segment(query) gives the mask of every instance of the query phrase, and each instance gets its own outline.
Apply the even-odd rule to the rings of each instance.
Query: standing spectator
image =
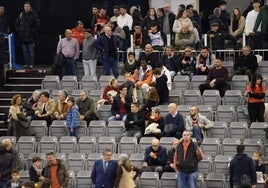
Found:
[[[160,139],[162,137],[165,123],[165,121],[163,117],[161,117],[160,112],[160,108],[156,106],[155,106],[151,108],[151,113],[149,119],[148,124],[145,130],[145,136],[152,137],[157,137],[155,138]],[[152,127],[152,125],[153,124],[156,126]]]
[[[170,103],[168,106],[168,113],[165,118],[164,136],[171,137],[175,137],[179,139],[182,137],[182,134],[185,129],[184,120],[183,116],[177,111],[177,107],[175,103]]]
[[[114,188],[115,181],[116,179],[118,169],[118,165],[116,161],[111,160],[112,155],[112,151],[111,150],[106,148],[103,152],[102,159],[95,161],[91,174],[91,178],[94,188],[104,188],[102,187],[109,188]]]
[[[139,9],[135,6],[131,6],[133,7],[130,7],[129,12],[130,15],[132,16],[135,9]]]
[[[252,158],[247,156],[248,155],[244,153],[245,149],[245,145],[238,145],[236,148],[237,153],[230,163],[229,176],[229,178],[230,188],[244,187],[241,184],[241,179],[243,179],[246,175],[248,179],[249,178],[251,185],[251,187],[256,187],[257,181],[256,175],[256,171],[254,163]]]
[[[41,160],[43,160],[39,157],[37,156],[32,158],[32,163],[33,165],[29,168],[29,172],[30,180],[36,182],[34,183],[40,182],[44,180],[43,173],[43,169],[41,164]]]
[[[260,0],[253,0],[252,4],[253,8],[253,10],[252,10],[247,14],[245,24],[245,34],[248,35],[252,34],[255,22],[256,22],[257,17],[259,13],[261,3]],[[261,27],[260,24],[256,31],[261,31]]]
[[[3,139],[2,141],[2,145],[8,152],[14,156],[14,164],[15,164],[14,168],[21,170],[23,169],[24,165],[22,159],[21,160],[20,155],[17,149],[13,147],[10,139]],[[10,170],[13,169],[12,167]]]
[[[70,136],[74,136],[78,141],[78,135],[77,135],[78,130],[77,130],[80,125],[80,114],[78,110],[78,106],[75,103],[75,99],[72,97],[68,97],[67,102],[68,108],[68,112],[66,118],[66,125],[69,132]]]
[[[201,145],[203,138],[204,133],[208,130],[214,126],[213,122],[203,115],[202,116],[199,112],[199,107],[197,106],[193,106],[192,108],[191,106],[190,112],[188,116],[186,116],[186,130],[191,131],[192,135],[192,137],[196,138],[198,145]]]
[[[5,79],[4,75],[5,75],[4,69],[4,65],[8,63],[8,60],[6,50],[7,50],[6,47],[6,42],[4,36],[4,35],[0,30],[0,91],[4,89],[3,87],[5,83]],[[0,5],[0,9],[1,11],[1,7]],[[1,20],[1,16],[0,18]]]
[[[120,14],[120,10],[119,6],[114,6],[113,9],[113,16],[109,19],[112,20],[117,20],[117,19]]]
[[[266,174],[265,163],[263,163],[261,159],[262,157],[262,153],[259,151],[255,151],[253,154],[253,159],[255,164],[256,172],[262,172],[263,175]]]
[[[128,113],[131,111],[131,105],[132,99],[131,97],[127,95],[127,88],[124,84],[119,87],[119,92],[114,99],[112,105],[111,109],[112,115],[108,120],[108,121],[112,121],[119,120],[125,121]]]
[[[107,24],[110,19],[108,15],[107,16],[107,11],[105,7],[103,6],[101,6],[98,13],[96,15],[96,19],[94,21],[94,26],[93,31],[94,35],[100,35],[100,34],[102,31],[105,25],[106,24]]]
[[[104,29],[104,35],[100,36],[94,43],[94,45],[98,50],[100,54],[98,55],[101,56],[101,61],[103,65],[104,69],[105,75],[110,75],[110,69],[111,67],[115,78],[119,77],[118,76],[118,70],[117,53],[119,46],[116,36],[112,35],[112,32],[110,27],[109,26],[105,26]]]
[[[176,138],[174,138],[172,142],[172,146],[168,151],[167,163],[166,164],[164,168],[164,172],[175,172],[174,158],[175,152],[176,154],[177,145],[179,144],[179,140]]]
[[[244,46],[242,50],[242,54],[235,60],[234,68],[235,70],[235,74],[238,75],[248,75],[250,81],[258,66],[257,59],[255,55],[251,52],[251,50],[250,46]]]
[[[229,89],[229,86],[227,82],[228,74],[228,70],[224,67],[222,65],[222,60],[218,59],[216,59],[215,62],[215,67],[210,70],[208,74],[206,83],[202,84],[199,85],[199,89],[202,95],[205,90],[214,89],[219,90],[220,96],[223,97],[225,93],[226,90]]]
[[[40,27],[40,24],[38,16],[35,11],[31,9],[31,3],[27,1],[24,4],[24,11],[19,14],[15,23],[15,28],[17,33],[18,33],[22,46],[24,58],[25,68],[29,68],[31,69],[33,68],[35,59],[34,58],[34,52],[35,42],[37,38],[37,33]]]
[[[160,24],[156,14],[156,10],[154,8],[150,8],[147,13],[147,14],[144,18],[141,24],[141,28],[142,27],[144,32],[147,33],[149,32],[147,31],[149,31],[152,24],[158,26],[159,28]]]
[[[197,184],[198,172],[197,173],[198,167],[198,162],[204,158],[204,156],[201,150],[197,145],[197,144],[192,141],[190,132],[186,130],[187,131],[184,131],[182,137],[183,135],[182,141],[178,144],[174,158],[175,171],[179,172],[177,177],[179,182],[179,187],[186,187],[197,188]]]
[[[188,16],[191,20],[196,22],[200,27],[201,24],[201,20],[199,15],[197,11],[193,9],[195,8],[193,6],[192,4],[188,4],[186,7],[186,9]]]
[[[28,119],[27,120],[25,113],[22,112],[22,96],[19,94],[17,94],[13,96],[11,100],[11,105],[9,109],[9,117],[8,122],[9,120],[7,134],[9,136],[15,136],[17,140],[22,136],[32,136],[33,134],[32,130],[31,132],[30,123]]]
[[[225,0],[220,0],[218,4],[221,12],[220,18],[223,23],[224,23],[226,29],[227,28],[230,26],[230,14],[231,13],[227,12],[227,4]],[[225,31],[228,32],[228,31],[229,30]]]
[[[230,34],[236,38],[238,40],[242,39],[242,37],[245,25],[245,18],[243,17],[239,8],[235,8],[234,7],[232,16],[231,20],[230,29]]]
[[[171,41],[174,41],[175,36],[172,27],[173,29],[173,25],[176,18],[175,14],[170,11],[170,4],[166,3],[164,5],[164,14],[163,19],[160,19],[160,23],[163,34],[164,32],[166,35],[170,34],[171,36],[170,40],[172,45],[173,45],[175,44]]]
[[[164,167],[167,161],[167,152],[166,148],[160,145],[160,141],[156,138],[152,140],[152,145],[145,149],[144,160],[143,165],[142,172],[147,171],[153,171],[158,172],[160,177],[161,177],[162,173],[163,173]]]
[[[78,108],[80,115],[80,120],[84,120],[88,123],[86,124],[89,125],[90,121],[94,120],[98,120],[98,118],[96,114],[94,112],[94,103],[92,99],[88,96],[88,92],[86,90],[82,90],[80,93],[80,96],[78,100],[77,98],[76,104],[78,107]]]
[[[66,118],[67,113],[68,109],[68,107],[66,102],[67,96],[68,98],[68,93],[64,90],[60,90],[58,94],[58,101],[55,106],[55,110],[53,115],[52,120],[65,120]]]
[[[17,169],[13,169],[11,173],[11,178],[12,176],[11,180],[8,181],[7,186],[9,188],[9,187],[12,188],[21,188],[21,186],[22,182],[23,182],[20,178],[19,170]]]
[[[4,145],[2,145],[4,144],[0,145],[0,176],[1,174],[0,183],[0,187],[3,188],[8,188],[7,185],[8,180],[12,179],[11,178],[11,170],[15,168],[15,158],[13,154],[9,152],[8,151]]]
[[[183,54],[180,58],[178,62],[179,66],[178,65],[179,69],[177,70],[179,70],[177,74],[180,75],[188,75],[190,78],[191,79],[195,73],[196,59],[192,53],[192,48],[190,46],[186,46]]]
[[[4,5],[1,5],[0,3],[0,33],[9,33],[10,31],[9,25],[8,23],[8,19],[6,15],[5,14],[5,9]]]
[[[162,76],[163,74],[166,75],[167,79],[166,85],[167,83],[168,90],[171,90],[172,88],[172,81],[170,71],[165,67],[161,61],[159,61],[156,63],[156,66],[155,70],[156,68],[160,69],[160,72]],[[152,82],[156,82],[156,78],[157,77],[153,76]]]
[[[261,22],[261,28],[262,38],[261,42],[262,40],[262,46],[265,50],[266,49],[268,48],[268,36],[267,38],[268,32],[268,0],[265,0],[265,2],[264,6],[261,7],[258,15],[254,26],[253,31],[256,32]]]
[[[172,81],[174,77],[177,73],[179,58],[179,57],[174,51],[172,46],[167,46],[165,47],[165,51],[162,55],[161,53],[161,58],[160,60],[167,69],[168,70],[169,70],[171,77]]]
[[[126,35],[124,30],[119,26],[118,26],[116,18],[112,19],[111,18],[107,25],[111,28],[112,32],[112,35],[116,36],[119,44],[119,49],[125,51],[127,49],[126,44]]]
[[[125,63],[124,62],[123,73],[127,73],[125,72],[131,73],[131,75],[133,75],[135,70],[138,68],[138,63],[135,59],[135,53],[133,52],[129,52],[127,56],[128,56],[128,57]]]
[[[77,21],[76,23],[76,27],[72,29],[71,28],[72,34],[72,38],[75,38],[77,40],[80,47],[80,49],[81,49],[83,41],[85,37],[84,32],[85,30],[84,25],[82,21]]]
[[[53,99],[51,99],[49,93],[47,91],[43,91],[40,95],[40,101],[39,101],[35,110],[35,117],[32,119],[37,120],[45,120],[47,123],[48,128],[51,125],[52,121],[52,116],[55,110],[55,105],[56,105]]]
[[[196,74],[199,75],[207,75],[210,69],[214,67],[215,65],[215,61],[216,57],[215,56],[210,50],[207,46],[203,46],[205,47],[202,47],[201,52],[197,57],[196,62]]]
[[[265,104],[264,106],[266,88],[264,84],[263,83],[263,77],[259,74],[254,74],[250,84],[247,86],[248,102],[248,108],[250,120],[251,124],[253,122],[259,121],[257,122],[264,122],[264,120]]]
[[[154,50],[151,44],[150,45],[149,43],[145,45],[145,49],[144,52],[141,52],[138,60],[138,64],[139,66],[141,65],[141,61],[144,60],[152,67],[153,70],[156,66],[156,63],[159,59],[158,53],[154,52]]]
[[[93,45],[95,41],[95,39],[92,34],[92,30],[90,29],[86,29],[84,32],[84,34],[85,38],[83,42],[82,55],[82,59],[84,71],[84,75],[95,76],[96,76],[97,57],[97,51]]]
[[[168,79],[166,75],[161,73],[161,69],[159,68],[157,68],[153,70],[153,74],[156,79],[155,82],[155,86],[158,93],[160,99],[159,104],[160,105],[167,105],[169,101],[169,91],[167,83]]]
[[[159,97],[157,90],[156,91],[155,87],[151,87],[146,96],[144,101],[142,102],[144,103],[141,108],[140,111],[143,112],[146,118],[147,121],[150,117],[152,108],[153,107],[157,106],[160,100]]]
[[[47,158],[47,164],[44,168],[44,177],[49,178],[51,181],[51,188],[67,188],[68,186],[69,180],[69,176],[67,168],[63,162],[63,161],[60,160],[56,158],[56,153],[53,151],[50,152],[46,154]]]
[[[127,116],[125,122],[125,127],[126,131],[122,134],[122,137],[126,136],[129,137],[136,137],[138,141],[142,137],[145,129],[145,121],[144,114],[140,111],[139,110],[139,103],[132,103],[131,106],[131,112],[127,114]]]
[[[65,38],[61,39],[58,43],[57,48],[57,54],[62,53],[64,56],[64,63],[61,68],[61,74],[60,76],[62,77],[70,72],[72,76],[73,75],[77,75],[77,72],[76,61],[79,57],[80,54],[79,45],[76,39],[72,38],[72,32],[70,29],[66,29],[65,32]]]
[[[115,187],[122,188],[127,188],[125,187],[131,188],[135,188],[136,186],[135,182],[134,182],[136,179],[140,174],[140,169],[132,165],[127,154],[120,154],[119,157],[119,166],[117,172],[117,176],[115,182]],[[133,173],[135,170],[135,175],[133,178]]]
[[[90,28],[94,31],[95,24],[97,15],[99,14],[99,6],[96,4],[95,3],[92,7],[92,11],[90,23]],[[95,35],[97,33],[94,32],[93,34]]]
[[[133,30],[135,25],[140,25],[142,23],[143,19],[139,10],[140,9],[135,8],[137,9],[134,9],[132,16],[133,22],[132,26],[132,30]]]

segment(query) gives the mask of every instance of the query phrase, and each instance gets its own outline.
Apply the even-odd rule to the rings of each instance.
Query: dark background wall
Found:
[[[89,24],[91,12],[91,8],[93,4],[103,5],[108,8],[108,14],[112,15],[112,7],[115,5],[125,4],[129,7],[139,4],[141,8],[143,15],[147,12],[149,4],[147,0],[77,0],[79,1],[71,0],[29,0],[32,4],[32,8],[36,11],[40,19],[41,27],[38,39],[36,43],[36,64],[52,64],[53,58],[55,53],[58,40],[60,34],[63,35],[65,29],[75,27],[76,20],[80,20],[84,22],[85,26],[88,26]],[[9,19],[11,31],[14,31],[14,24],[17,17],[22,10],[23,12],[23,5],[26,0],[18,0],[14,1],[10,0],[0,0],[0,3],[4,5],[6,9],[6,13]],[[200,11],[207,10],[213,10],[217,5],[218,0],[200,0]],[[20,46],[17,40],[17,62],[23,65],[23,60]]]

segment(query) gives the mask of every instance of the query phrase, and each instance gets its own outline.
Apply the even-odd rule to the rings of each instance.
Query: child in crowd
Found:
[[[13,178],[9,181],[8,180],[7,187],[8,188],[21,188],[22,181],[20,179],[19,170],[17,169],[13,169],[11,173],[11,177]]]
[[[42,161],[40,157],[36,156],[37,157],[33,157],[32,160],[32,164],[33,164],[30,168],[29,170],[30,180],[36,182],[34,183],[40,182],[44,179],[43,175],[43,171],[42,167],[41,162]]]
[[[265,173],[265,166],[261,161],[261,159],[262,155],[260,151],[255,151],[253,154],[253,159],[255,163],[256,171],[257,173],[258,171],[263,173],[264,175]]]
[[[137,68],[138,68],[138,64],[136,60],[135,59],[135,54],[134,52],[130,52],[129,51],[127,60],[124,64],[122,75],[123,74],[126,72],[130,72],[132,75]]]
[[[66,121],[66,125],[70,133],[70,136],[75,136],[78,140],[77,129],[80,124],[80,116],[77,105],[75,105],[75,99],[73,97],[69,97],[67,100],[68,110]]]
[[[161,74],[161,72],[160,68],[157,68],[153,70],[153,75],[154,75],[156,79],[155,83],[155,87],[158,93],[159,97],[160,100],[159,105],[167,105],[169,101],[169,92],[168,88],[167,81],[168,80],[166,75],[165,74]]]

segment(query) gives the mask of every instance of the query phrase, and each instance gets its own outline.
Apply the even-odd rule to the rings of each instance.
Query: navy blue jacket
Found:
[[[116,162],[112,160],[109,161],[108,164],[106,171],[104,172],[103,164],[103,160],[101,159],[102,160],[98,160],[94,163],[93,168],[91,174],[91,179],[94,186],[94,188],[113,188],[116,178],[118,166],[117,162]]]
[[[158,150],[156,152],[157,158],[155,159],[153,159],[150,155],[151,152],[155,152],[152,148],[152,146],[151,146],[147,148],[146,147],[144,161],[145,162],[149,165],[147,166],[165,166],[167,162],[167,149],[163,146],[160,145],[158,148]]]
[[[108,58],[108,50],[109,52],[108,40],[107,36],[104,34],[102,35],[96,40],[95,40],[94,44],[93,44],[95,48],[99,51],[99,55],[101,55],[103,59]],[[117,48],[119,48],[118,38],[113,35],[111,35],[112,40],[113,38],[114,43],[114,47],[116,50],[114,51],[117,51]]]

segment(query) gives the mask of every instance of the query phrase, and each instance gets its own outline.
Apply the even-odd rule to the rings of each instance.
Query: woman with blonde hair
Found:
[[[130,188],[134,188],[136,187],[135,180],[139,175],[140,173],[140,169],[132,165],[127,154],[120,154],[119,157],[119,165],[117,173],[117,177],[115,183],[115,187],[118,188],[126,188],[126,187]],[[135,171],[136,172],[134,178],[133,175],[133,171]]]

